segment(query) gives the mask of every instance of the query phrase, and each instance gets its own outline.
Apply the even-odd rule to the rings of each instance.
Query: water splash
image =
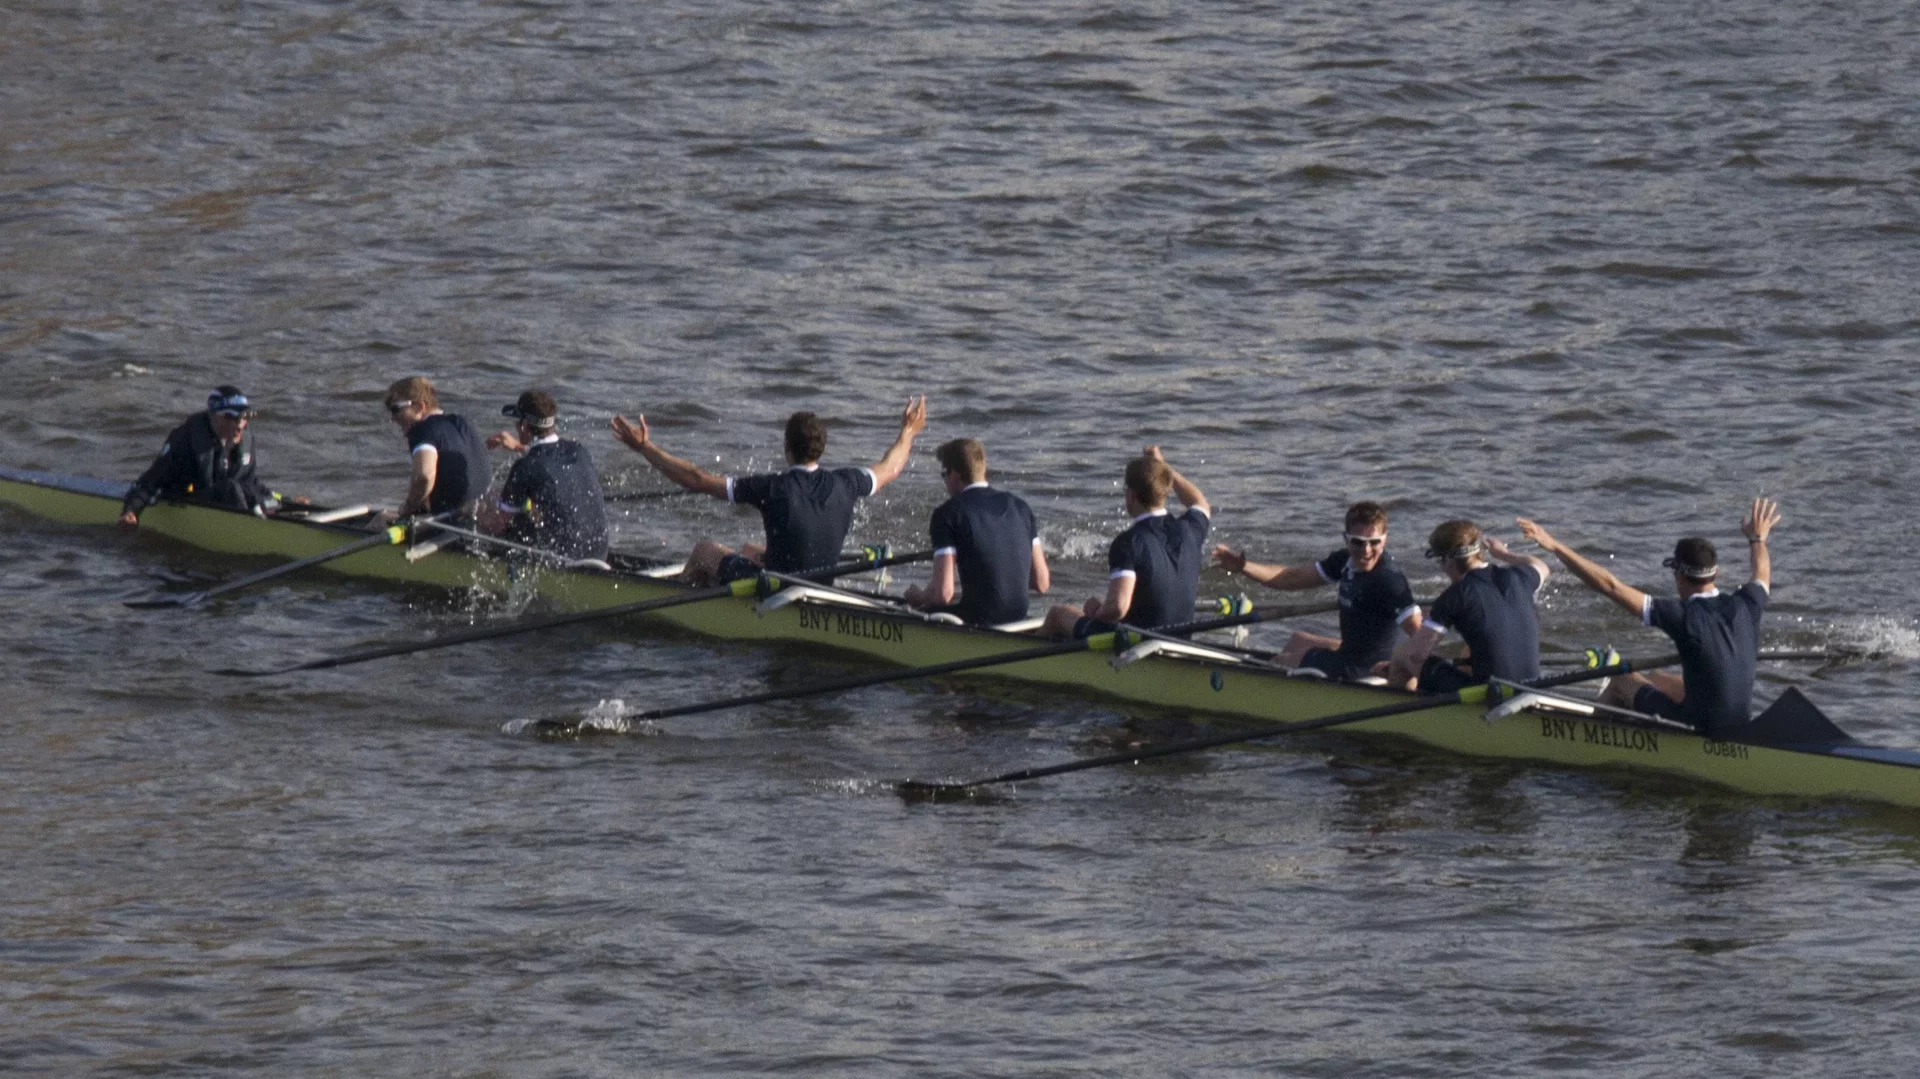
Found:
[[[650,720],[634,720],[622,699],[612,698],[599,701],[573,722],[571,734],[616,734],[650,736],[661,734],[659,728]],[[530,717],[511,720],[501,726],[504,734],[515,735],[525,734],[553,721]]]
[[[1857,651],[1878,659],[1899,661],[1920,659],[1920,625],[1911,620],[1885,616],[1865,616],[1837,620],[1831,631],[1829,645],[1838,648]]]

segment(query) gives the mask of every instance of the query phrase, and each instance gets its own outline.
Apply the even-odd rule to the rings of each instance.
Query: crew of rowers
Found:
[[[1341,547],[1315,562],[1263,564],[1222,544],[1210,552],[1215,564],[1274,590],[1337,587],[1340,636],[1294,632],[1277,662],[1341,681],[1370,680],[1425,693],[1449,693],[1492,678],[1520,684],[1541,677],[1536,599],[1551,571],[1544,559],[1515,552],[1468,520],[1446,520],[1431,532],[1426,551],[1450,583],[1424,615],[1388,550],[1388,512],[1363,500],[1346,510]],[[531,389],[501,411],[517,425],[483,440],[465,418],[441,410],[432,383],[416,376],[392,384],[384,404],[410,446],[411,478],[397,517],[434,516],[563,560],[603,560],[609,550],[604,495],[587,448],[557,434],[557,406],[549,394]],[[1630,587],[1526,518],[1515,519],[1523,536],[1557,558],[1581,581],[1673,638],[1682,671],[1624,675],[1606,684],[1601,703],[1684,722],[1711,736],[1747,722],[1758,653],[1758,626],[1771,589],[1767,537],[1781,517],[1773,501],[1758,497],[1740,526],[1750,547],[1751,580],[1730,594],[1718,591],[1719,560],[1709,539],[1684,537],[1667,560],[1678,598],[1657,599]],[[838,564],[857,504],[899,478],[927,421],[924,397],[907,401],[894,442],[871,467],[824,468],[827,426],[814,412],[795,412],[785,427],[786,470],[747,476],[716,475],[668,452],[655,441],[644,416],[612,418],[612,433],[678,487],[760,511],[765,540],[734,549],[703,538],[689,554],[682,576],[697,586]],[[932,579],[906,589],[906,603],[977,625],[1007,625],[1027,618],[1029,593],[1048,593],[1051,575],[1033,512],[1024,499],[989,485],[985,449],[973,438],[944,442],[935,452],[948,497],[931,515]],[[1124,502],[1133,523],[1109,544],[1107,590],[1080,606],[1053,605],[1039,630],[1052,638],[1085,637],[1121,626],[1178,632],[1194,613],[1213,512],[1203,492],[1151,445],[1124,467]],[[277,512],[281,500],[255,478],[247,397],[234,386],[222,386],[169,437],[158,458],[126,494],[121,525],[136,528],[141,510],[162,498],[191,498],[262,515]],[[521,455],[492,496],[489,447]],[[1452,631],[1466,642],[1462,658],[1445,659],[1432,651]]]

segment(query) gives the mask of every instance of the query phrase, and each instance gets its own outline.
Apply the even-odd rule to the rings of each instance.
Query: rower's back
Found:
[[[1513,682],[1530,681],[1540,678],[1539,629],[1534,597],[1542,582],[1539,574],[1531,565],[1483,565],[1467,571],[1436,600],[1425,624],[1443,633],[1450,629],[1459,633],[1469,646],[1474,679],[1481,682],[1490,676]]]
[[[1680,657],[1685,694],[1679,705],[1680,718],[1709,736],[1746,723],[1750,717],[1752,690],[1757,668],[1758,628],[1770,595],[1766,586],[1754,580],[1730,594],[1713,590],[1683,598],[1649,599],[1644,622],[1669,634]]]
[[[792,573],[835,565],[851,526],[856,503],[878,489],[875,475],[869,468],[857,467],[830,469],[808,464],[793,466],[784,471],[728,480],[728,497],[732,502],[758,507],[764,520],[767,548],[762,564],[770,571]]]

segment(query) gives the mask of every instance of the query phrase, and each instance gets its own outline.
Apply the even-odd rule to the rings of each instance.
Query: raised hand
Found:
[[[1742,523],[1742,531],[1750,540],[1765,541],[1772,528],[1782,519],[1776,503],[1772,500],[1764,497],[1757,497],[1753,501],[1748,514]]]
[[[638,453],[650,442],[650,432],[643,414],[637,416],[631,422],[625,417],[617,414],[612,418],[610,426],[615,436],[622,442]]]

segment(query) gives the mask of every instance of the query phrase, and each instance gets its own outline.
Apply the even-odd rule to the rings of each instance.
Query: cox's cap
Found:
[[[241,418],[251,417],[253,411],[247,397],[240,389],[231,385],[223,385],[216,388],[208,397],[207,410],[211,413],[219,413]]]
[[[523,422],[537,429],[552,428],[556,424],[557,407],[552,397],[543,391],[530,390],[522,393],[515,404],[502,407],[502,415]]]

